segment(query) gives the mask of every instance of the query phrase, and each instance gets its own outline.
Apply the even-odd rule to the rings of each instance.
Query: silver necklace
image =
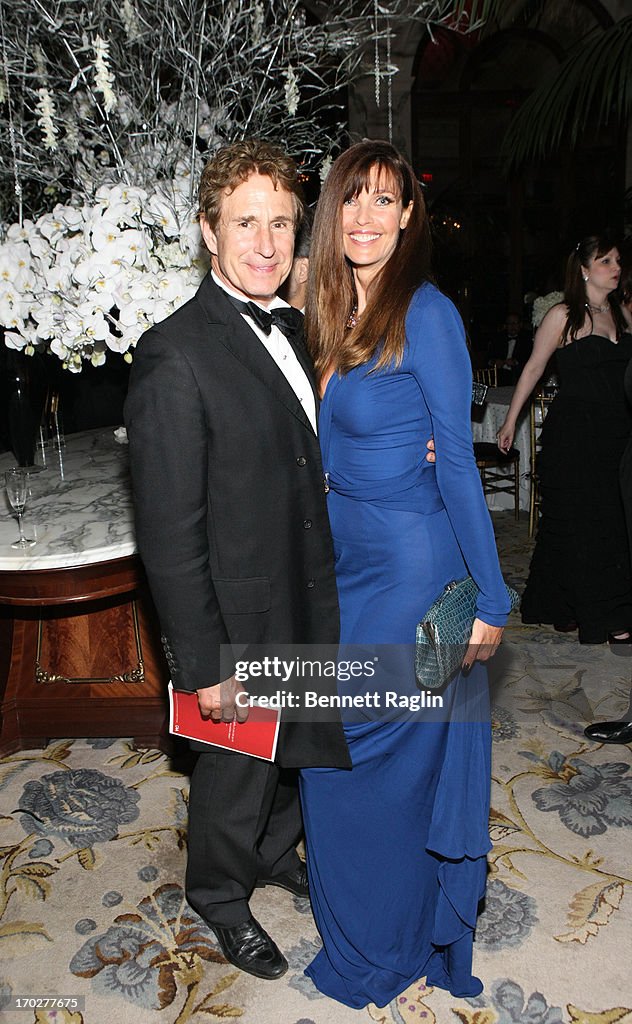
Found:
[[[584,305],[590,311],[602,313],[606,313],[610,311],[610,306],[607,302],[605,305],[595,305],[588,302]]]

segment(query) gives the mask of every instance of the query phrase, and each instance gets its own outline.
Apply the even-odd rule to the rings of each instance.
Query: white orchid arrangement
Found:
[[[564,293],[560,291],[553,291],[543,296],[539,296],[534,300],[532,312],[532,324],[537,329],[540,325],[546,314],[554,305],[558,304],[564,300]]]
[[[96,366],[105,362],[107,351],[122,353],[131,362],[131,352],[143,331],[167,316],[194,294],[209,264],[204,254],[197,218],[189,201],[189,181],[185,175],[149,193],[140,187],[101,186],[93,202],[82,205],[59,205],[33,222],[10,226],[0,250],[0,323],[5,325],[5,344],[32,355],[35,350],[50,350],[71,372],[79,372],[86,359]]]

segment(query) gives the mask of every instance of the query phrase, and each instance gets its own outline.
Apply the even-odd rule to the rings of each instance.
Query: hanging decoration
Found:
[[[0,0],[0,321],[7,347],[26,357],[45,350],[57,356],[66,370],[79,373],[87,361],[99,367],[112,351],[131,361],[135,342],[148,327],[170,314],[194,293],[209,263],[201,248],[194,198],[201,167],[218,146],[250,135],[275,141],[300,160],[302,173],[324,178],[348,131],[341,95],[358,76],[373,72],[377,108],[385,101],[389,140],[393,135],[393,79],[398,70],[392,60],[394,26],[403,20],[442,24],[452,21],[460,0],[334,0],[317,21],[318,1],[306,9],[299,0],[127,0],[67,0],[47,6],[43,0]]]
[[[392,44],[391,13],[388,7],[379,4],[378,0],[374,0],[373,20],[374,24],[374,89],[376,108],[381,108],[382,78],[385,77],[386,87],[386,100],[388,139],[392,144],[393,138],[393,112],[392,79],[398,68],[392,65]],[[384,67],[381,62],[380,43],[384,39],[385,55]],[[380,29],[380,14],[382,18],[384,27]]]
[[[305,171],[316,171],[323,159],[340,145],[347,125],[340,95],[363,70],[374,0],[333,0],[322,23],[307,14],[299,0],[133,0],[68,0],[50,5],[40,0],[0,0],[1,63],[0,128],[0,221],[14,220],[21,197],[26,217],[34,218],[72,197],[92,198],[100,186],[125,185],[150,189],[156,181],[186,174],[195,182],[206,158],[219,145],[248,135],[276,140],[300,161]]]
[[[0,1],[0,40],[2,48],[2,103],[7,105],[7,131],[10,149],[10,164],[13,181],[13,194],[15,198],[17,218],[21,226],[23,218],[23,193],[22,184],[20,179],[16,135],[14,120],[13,108],[7,51],[7,43],[5,31],[4,4]]]

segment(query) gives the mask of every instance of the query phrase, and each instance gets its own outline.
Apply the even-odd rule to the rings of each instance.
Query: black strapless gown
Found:
[[[576,621],[579,627],[579,640],[583,643],[604,643],[608,633],[632,629],[632,573],[629,544],[619,482],[619,466],[632,429],[632,418],[625,398],[623,382],[626,368],[632,356],[632,335],[626,332],[616,345],[603,336],[589,335],[557,351],[561,390],[549,409],[542,432],[542,449],[539,461],[542,515],[521,609],[523,622],[561,625]]]

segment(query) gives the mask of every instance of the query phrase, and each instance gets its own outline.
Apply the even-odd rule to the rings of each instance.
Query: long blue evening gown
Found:
[[[486,671],[478,662],[467,676],[457,676],[443,696],[456,710],[449,722],[433,711],[420,716],[369,709],[352,713],[344,724],[354,769],[305,769],[300,773],[312,906],[324,947],[305,971],[322,992],[352,1007],[384,1006],[420,976],[460,997],[478,994],[483,986],[471,973],[473,928],[485,887],[490,779],[490,727],[488,717]],[[473,454],[470,415],[472,373],[461,321],[450,300],[428,283],[415,292],[406,318],[407,346],[400,367],[369,373],[372,363],[329,381],[319,415],[324,468],[329,475],[329,512],[334,542],[341,614],[341,641],[359,651],[376,650],[388,668],[383,689],[392,689],[394,666],[402,668],[399,692],[416,693],[412,657],[416,623],[449,581],[471,574],[480,588],[479,617],[493,625],[503,625],[509,608],[491,526]],[[426,441],[434,434],[438,455],[436,469],[425,461]],[[367,690],[379,690],[379,684],[354,681]],[[353,692],[353,679],[343,690]]]

